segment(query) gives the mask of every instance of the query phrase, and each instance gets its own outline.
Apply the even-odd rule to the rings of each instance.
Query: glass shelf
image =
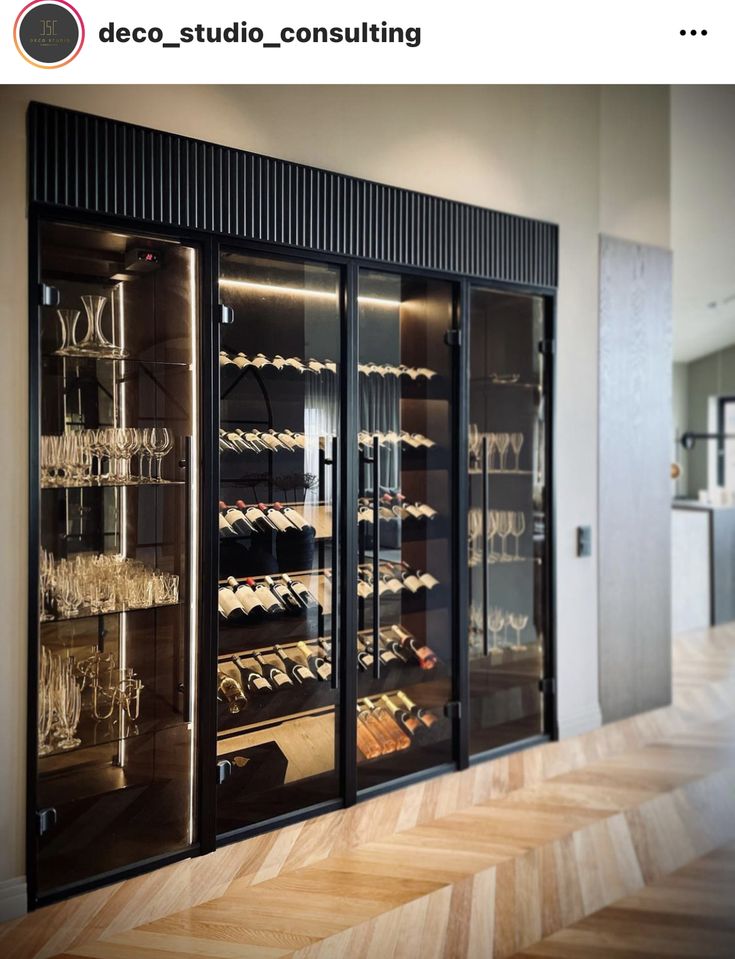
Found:
[[[141,607],[131,607],[95,612],[90,610],[82,612],[75,616],[57,617],[46,619],[39,619],[42,626],[60,623],[77,622],[87,619],[94,619],[105,616],[118,616],[126,613],[130,614],[146,612],[154,610],[165,609],[180,606],[182,602],[178,601],[177,602],[167,603]]]
[[[146,366],[176,369],[184,371],[192,371],[192,364],[185,362],[170,361],[153,359],[148,359],[141,357],[127,357],[96,355],[82,352],[61,354],[54,352],[41,354],[44,361],[54,359],[87,360],[106,363],[124,363],[141,364]]]
[[[174,486],[180,487],[187,485],[185,481],[164,480],[156,482],[118,483],[105,482],[97,483],[86,482],[63,484],[41,485],[41,491],[59,490],[82,489],[98,490],[96,489],[128,489],[155,488]]]

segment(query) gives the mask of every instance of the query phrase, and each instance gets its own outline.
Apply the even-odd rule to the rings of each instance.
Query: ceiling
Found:
[[[686,362],[735,344],[735,87],[675,87],[671,87],[671,240],[674,253],[674,359]]]

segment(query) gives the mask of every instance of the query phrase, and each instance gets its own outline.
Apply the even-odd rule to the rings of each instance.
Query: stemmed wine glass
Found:
[[[516,650],[522,650],[523,646],[520,641],[520,633],[526,627],[529,618],[528,615],[514,612],[508,616],[509,624],[516,632],[516,643],[513,648]]]
[[[505,466],[505,460],[510,441],[510,435],[507,433],[498,433],[496,436],[496,443],[499,455],[499,470],[504,472]]]
[[[497,447],[497,434],[493,432],[486,433],[487,438],[488,456],[487,469],[489,473],[492,469],[492,467],[494,452]]]
[[[498,561],[498,555],[494,549],[494,539],[499,531],[499,521],[500,511],[496,510],[489,510],[487,520],[487,534],[489,546],[488,555],[488,562],[493,563]]]
[[[517,561],[523,560],[519,553],[519,541],[526,528],[526,521],[525,514],[521,511],[512,511],[510,514],[511,529],[510,530],[511,535],[515,537],[515,554],[513,558]]]
[[[471,467],[476,465],[478,460],[480,445],[480,436],[478,426],[476,423],[469,423],[468,440],[470,464]]]
[[[499,632],[501,632],[506,624],[506,615],[502,608],[498,607],[491,607],[488,612],[488,627],[492,634],[492,646],[493,650],[498,650],[498,642],[497,637]]]
[[[520,452],[524,442],[524,435],[519,432],[510,433],[510,444],[515,456],[515,464],[514,471],[519,473]]]
[[[55,659],[45,646],[41,646],[41,660],[39,666],[38,711],[37,721],[38,725],[38,756],[46,755],[52,751],[52,745],[47,741],[53,725],[54,715],[54,704],[52,692],[55,679]]]
[[[507,538],[511,533],[511,512],[506,510],[498,511],[498,523],[497,534],[501,540],[501,553],[499,557],[499,562],[510,562],[512,558],[506,551],[505,545]]]
[[[173,437],[170,430],[164,427],[155,427],[150,430],[148,450],[152,455],[156,462],[156,475],[151,481],[155,483],[160,483],[164,482],[161,476],[161,467],[163,458],[168,454],[173,447],[174,443]]]

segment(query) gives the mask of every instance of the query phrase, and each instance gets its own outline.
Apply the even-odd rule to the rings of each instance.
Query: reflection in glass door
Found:
[[[543,354],[539,350],[544,337],[544,299],[473,287],[470,306],[469,475],[468,557],[470,594],[469,625],[470,681],[470,754],[476,754],[544,733],[544,696],[540,690],[547,637],[547,498],[546,473],[547,413]]]
[[[363,789],[452,760],[452,723],[445,708],[452,697],[452,618],[453,572],[451,563],[452,439],[451,429],[452,355],[444,336],[454,323],[454,286],[445,281],[363,270],[359,282],[359,381],[358,620],[357,785]]]
[[[220,379],[220,495],[218,504],[219,554],[218,758],[227,777],[218,787],[218,833],[223,833],[339,797],[336,633],[335,629],[336,489],[337,438],[339,430],[339,380],[341,276],[339,268],[304,261],[223,252],[220,265],[220,302],[231,309],[232,324],[221,326]]]

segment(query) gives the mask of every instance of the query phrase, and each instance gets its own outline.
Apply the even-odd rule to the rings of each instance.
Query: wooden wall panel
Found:
[[[670,554],[670,445],[672,410],[671,281],[672,264],[670,251],[603,236],[600,243],[599,342],[599,505],[598,527],[599,591],[600,697],[603,720],[610,722],[667,704],[671,698]]]

